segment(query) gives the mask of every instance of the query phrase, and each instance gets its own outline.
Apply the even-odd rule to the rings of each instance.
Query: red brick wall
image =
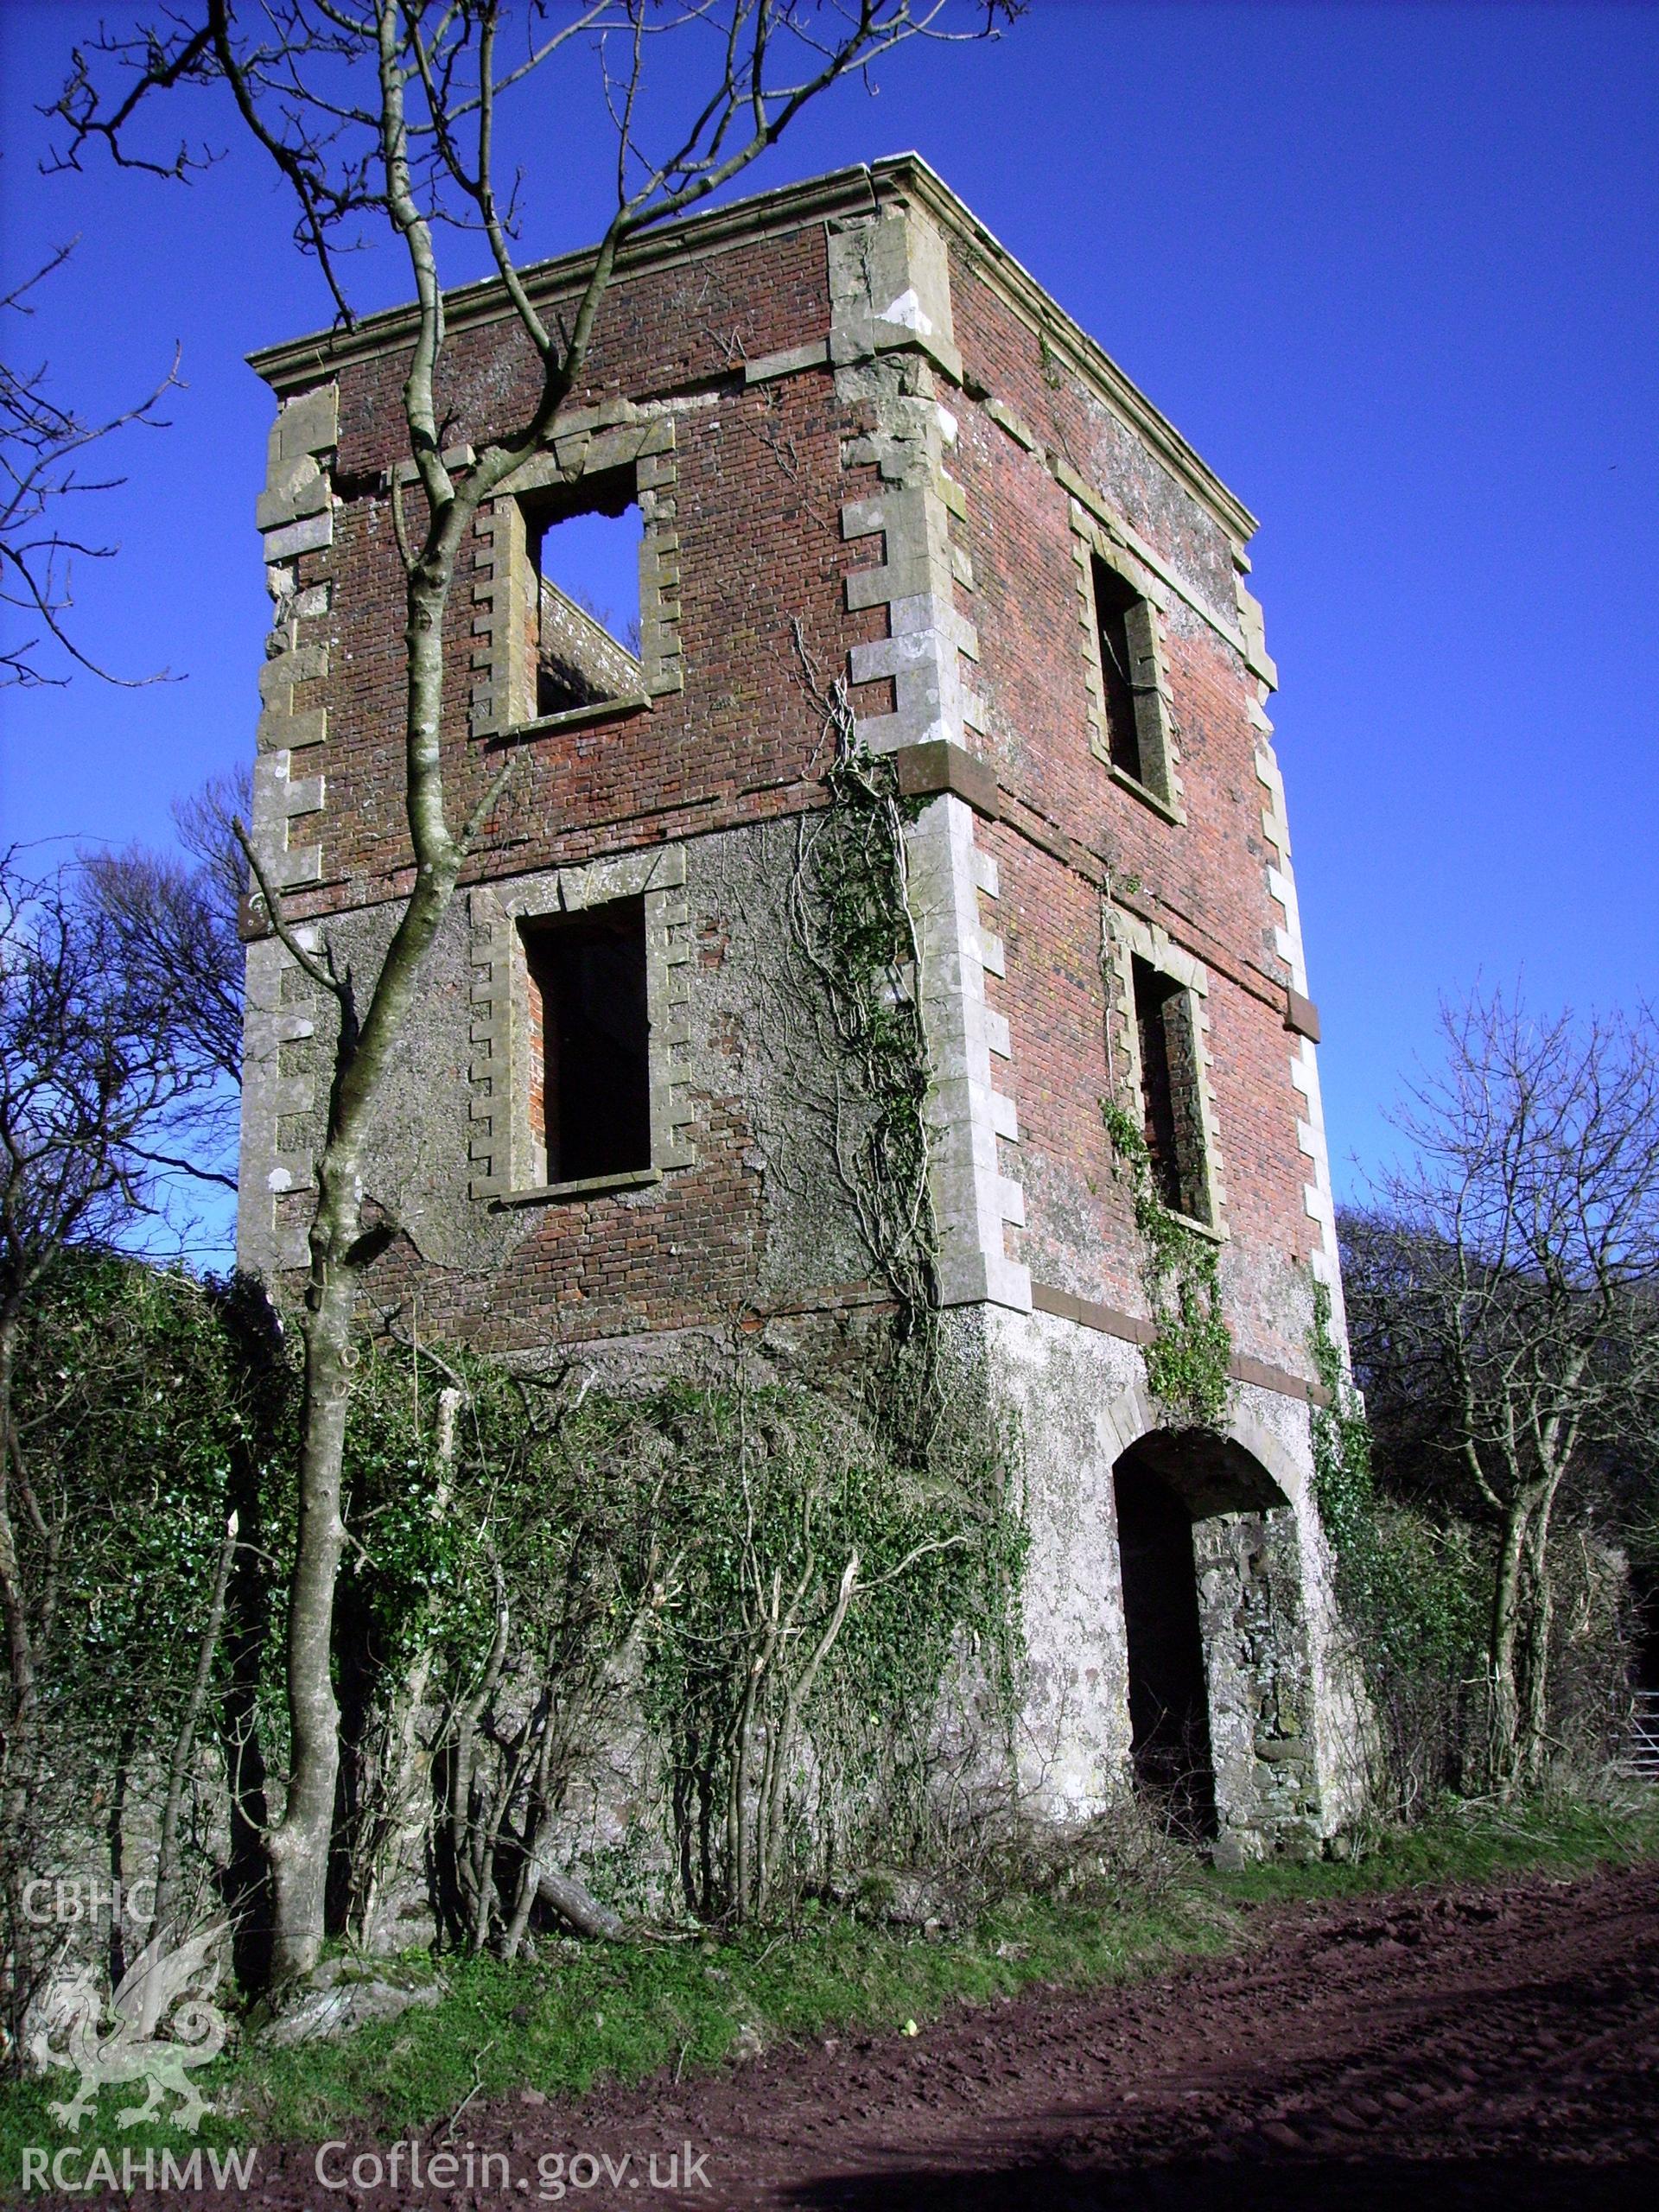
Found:
[[[824,734],[791,642],[796,618],[823,679],[842,673],[850,645],[885,634],[886,612],[843,613],[842,575],[880,557],[879,541],[842,542],[841,505],[880,489],[874,468],[842,469],[839,442],[870,426],[839,404],[827,368],[743,388],[734,364],[823,338],[830,324],[823,232],[810,226],[623,281],[605,302],[584,398],[713,395],[676,411],[683,691],[625,716],[533,740],[470,873],[515,874],[770,817],[814,803]],[[969,505],[954,534],[972,558],[976,588],[957,599],[977,628],[989,726],[981,743],[1006,785],[1109,868],[1211,971],[1209,1043],[1233,1269],[1267,1281],[1267,1262],[1305,1263],[1317,1232],[1306,1215],[1282,992],[1248,707],[1254,683],[1228,644],[1175,600],[1166,646],[1186,822],[1173,827],[1113,782],[1090,749],[1084,653],[1067,496],[1046,466],[960,392],[944,393],[961,428],[950,463]],[[699,1100],[695,1164],[652,1189],[542,1209],[512,1258],[488,1278],[428,1268],[399,1246],[376,1273],[378,1295],[416,1286],[431,1324],[500,1346],[676,1326],[729,1311],[754,1288],[765,1239],[762,1187],[734,1096]],[[988,997],[1011,1021],[1013,1064],[995,1070],[1018,1104],[1023,1141],[1003,1164],[1027,1185],[1028,1225],[1007,1241],[1038,1278],[1131,1309],[1141,1306],[1125,1195],[1113,1172],[1098,1109],[1106,1078],[1098,890],[1004,823],[979,831],[1001,865],[1001,901],[985,914],[1007,943],[1007,981],[988,977]],[[403,596],[385,474],[403,454],[396,355],[343,367],[334,545],[304,557],[301,582],[332,582],[330,672],[297,694],[296,709],[327,705],[328,738],[303,765],[327,776],[321,883],[296,899],[302,913],[370,906],[407,880],[402,805]],[[959,257],[953,269],[955,330],[969,373],[1077,465],[1226,620],[1235,617],[1226,533],[1148,453],[1044,361],[1037,339]],[[512,325],[461,330],[450,346],[448,435],[478,442],[528,409],[531,361]],[[464,561],[451,607],[445,726],[452,819],[465,817],[499,760],[467,735],[474,607]],[[1304,1349],[1255,1299],[1235,1313],[1242,1349],[1301,1370]],[[861,713],[891,705],[886,683],[861,688]],[[719,931],[699,900],[692,856],[693,926]]]
[[[765,1216],[760,1180],[743,1160],[752,1138],[730,1101],[697,1100],[696,1162],[644,1191],[524,1210],[525,1238],[500,1265],[486,1273],[433,1265],[401,1237],[376,1265],[371,1280],[372,1305],[385,1311],[418,1298],[421,1327],[435,1335],[500,1353],[729,1319],[752,1294],[761,1254]]]
[[[846,429],[827,370],[742,390],[731,363],[824,334],[829,318],[823,229],[753,243],[687,270],[653,272],[618,286],[602,315],[588,397],[621,391],[636,401],[723,378],[712,404],[687,406],[677,416],[676,487],[685,690],[632,715],[536,741],[493,825],[474,875],[564,864],[598,850],[696,833],[798,804],[822,729],[803,692],[789,625],[798,615],[812,656],[827,677],[839,671],[849,638],[874,634],[868,615],[849,627],[841,612],[840,575],[869,552],[841,542],[839,440]],[[384,896],[406,860],[400,762],[389,739],[402,728],[403,588],[384,474],[397,457],[395,361],[347,365],[341,376],[339,476],[352,496],[336,512],[334,545],[308,558],[302,581],[333,579],[334,646],[329,677],[298,689],[296,709],[327,704],[330,736],[307,765],[327,775],[321,885],[302,901],[307,912],[358,906]],[[505,324],[455,338],[454,440],[479,439],[507,417],[499,393],[528,402],[521,342]],[[463,818],[501,764],[467,734],[473,612],[469,554],[451,600],[445,724],[452,814]],[[421,517],[418,494],[409,498],[410,528]]]
[[[958,600],[976,626],[981,657],[976,682],[990,709],[983,742],[1004,785],[1109,868],[1113,880],[1139,880],[1137,903],[1209,969],[1210,1067],[1224,1191],[1230,1274],[1281,1275],[1261,1260],[1305,1266],[1319,1235],[1302,1201],[1311,1167],[1295,1140],[1304,1101],[1289,1079],[1294,1040],[1282,1024],[1287,969],[1273,943],[1284,915],[1269,896],[1250,704],[1255,685],[1236,652],[1173,593],[1165,642],[1185,822],[1172,825],[1122,786],[1090,750],[1085,653],[1068,495],[1039,454],[1028,453],[978,404],[963,404],[952,466],[969,509],[955,532],[971,556],[976,588]],[[1019,1106],[1022,1142],[1004,1161],[1026,1183],[1027,1228],[1007,1231],[1008,1249],[1042,1280],[1119,1306],[1141,1307],[1124,1191],[1114,1178],[1098,1103],[1107,1088],[1098,891],[1002,824],[980,836],[999,858],[1001,897],[987,918],[1006,940],[1007,980],[987,977],[988,1003],[1010,1018],[1013,1063],[995,1071]],[[1039,340],[959,258],[953,266],[954,325],[969,378],[1014,410],[1046,444],[1096,457],[1082,473],[1225,620],[1236,622],[1225,535],[1149,454],[1107,473],[1110,446],[1067,375],[1046,382]],[[1251,1300],[1232,1315],[1242,1350],[1300,1370],[1306,1362],[1297,1319]]]

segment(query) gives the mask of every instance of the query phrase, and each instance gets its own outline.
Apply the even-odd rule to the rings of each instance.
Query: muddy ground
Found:
[[[672,2201],[722,2207],[1110,2208],[1392,2208],[1659,2206],[1659,1866],[1644,1865],[1568,1882],[1535,1875],[1495,1886],[1257,1911],[1246,1955],[1191,1965],[1134,1988],[1082,1994],[1041,1990],[926,2026],[916,2037],[857,2036],[781,2048],[711,2077],[607,2091],[574,2108],[518,2098],[467,2113],[464,2136],[510,2156],[516,2201],[534,2202],[575,2183],[564,2202]],[[431,2190],[321,2192],[309,2153],[289,2152],[261,2192],[271,2205],[431,2202]],[[688,2142],[696,2160],[690,2190],[668,2196],[658,2183]]]

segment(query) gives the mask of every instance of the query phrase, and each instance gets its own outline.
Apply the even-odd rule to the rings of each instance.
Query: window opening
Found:
[[[636,897],[572,914],[540,918],[522,924],[529,1002],[531,1135],[549,1185],[637,1171],[652,1166],[646,968],[644,900]]]
[[[631,471],[582,481],[579,507],[566,498],[528,512],[526,523],[536,581],[533,611],[537,715],[543,717],[643,693],[645,677],[640,658],[639,569],[643,521]]]
[[[1145,1135],[1154,1185],[1163,1203],[1172,1211],[1207,1225],[1210,1220],[1196,1041],[1190,992],[1137,956],[1132,959],[1133,983]]]
[[[1103,694],[1108,752],[1113,766],[1138,782],[1147,783],[1138,726],[1129,628],[1130,614],[1141,601],[1132,585],[1097,555],[1092,556],[1093,588]]]

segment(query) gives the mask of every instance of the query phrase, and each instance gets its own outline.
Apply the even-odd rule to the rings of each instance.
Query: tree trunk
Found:
[[[625,1934],[625,1925],[618,1916],[591,1896],[583,1885],[567,1874],[560,1874],[538,1861],[535,1866],[537,1894],[581,1934],[593,1939],[616,1940]]]
[[[763,1913],[770,1904],[782,1861],[785,1827],[785,1789],[803,1712],[817,1676],[838,1641],[855,1594],[861,1562],[855,1549],[850,1555],[839,1582],[835,1606],[818,1643],[797,1680],[789,1688],[768,1743],[769,1763],[764,1840],[760,1859],[757,1915]]]
[[[290,1584],[286,1669],[291,1766],[284,1811],[268,1843],[273,1908],[271,1976],[279,1982],[308,1974],[316,1963],[324,1936],[327,1890],[340,1760],[339,1710],[333,1681],[334,1599],[344,1536],[340,1508],[353,1325],[363,1272],[372,1258],[362,1239],[362,1152],[384,1081],[415,1000],[430,949],[452,901],[462,854],[444,822],[441,749],[443,622],[454,574],[454,548],[475,510],[476,499],[455,499],[429,532],[427,553],[408,582],[406,736],[408,815],[416,880],[395,929],[359,1029],[344,991],[327,1134],[317,1162],[318,1202],[311,1229],[296,1550]]]
[[[1553,1505],[1560,1478],[1557,1476],[1517,1486],[1502,1518],[1491,1621],[1489,1661],[1492,1707],[1491,1718],[1491,1780],[1500,1796],[1506,1798],[1541,1780],[1547,1752],[1549,1644],[1553,1622],[1553,1593],[1548,1553]]]
[[[422,1640],[390,1701],[385,1719],[381,1801],[368,1834],[356,1923],[359,1941],[371,1951],[377,1947],[387,1883],[396,1885],[410,1853],[432,1824],[432,1755],[420,1735],[420,1719],[427,1700],[435,1654],[430,1637],[436,1593],[429,1591],[422,1606],[417,1630]],[[434,1517],[442,1516],[448,1508],[461,1392],[451,1384],[439,1390],[434,1458],[441,1472],[433,1503]]]
[[[1535,1510],[1528,1531],[1524,1556],[1528,1604],[1527,1630],[1521,1644],[1517,1677],[1519,1713],[1516,1751],[1516,1769],[1524,1785],[1535,1788],[1543,1780],[1548,1750],[1548,1698],[1551,1635],[1553,1630],[1554,1591],[1548,1549],[1554,1490],[1553,1484]]]
[[[231,1445],[227,1501],[238,1516],[239,1541],[226,1596],[224,1693],[217,1703],[219,1738],[228,1796],[223,1894],[232,1916],[232,1956],[236,1978],[245,1989],[261,1989],[268,1980],[270,1924],[267,1773],[261,1734],[261,1689],[266,1678],[270,1624],[262,1493],[269,1440],[278,1433],[277,1391],[280,1382],[274,1310],[266,1300],[234,1296],[226,1306],[251,1390],[251,1421]]]
[[[348,1211],[326,1187],[313,1237],[313,1300],[305,1325],[304,1395],[295,1559],[290,1583],[286,1660],[286,1686],[290,1737],[289,1779],[283,1814],[269,1840],[273,1909],[271,1974],[278,1983],[308,1974],[317,1962],[324,1936],[325,1897],[339,1763],[338,1708],[333,1681],[332,1649],[335,1585],[343,1541],[340,1505],[353,1324],[357,1296],[356,1273],[327,1252],[328,1231]],[[325,1158],[319,1180],[330,1172]]]
[[[1518,1492],[1507,1506],[1501,1526],[1489,1632],[1489,1668],[1491,1708],[1489,1721],[1491,1778],[1500,1796],[1508,1797],[1517,1785],[1516,1755],[1519,1731],[1519,1704],[1516,1675],[1516,1656],[1522,1589],[1524,1548],[1531,1504],[1525,1492]]]

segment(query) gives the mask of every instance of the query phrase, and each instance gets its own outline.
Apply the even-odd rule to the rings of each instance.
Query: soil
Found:
[[[575,2181],[567,2202],[613,2201],[619,2185],[637,2197],[728,2208],[1077,2208],[1313,2209],[1651,2206],[1659,2203],[1659,1866],[1643,1865],[1568,1881],[1537,1875],[1488,1886],[1313,1906],[1258,1908],[1248,1950],[1128,1987],[1082,1993],[1046,1989],[943,2018],[913,2037],[858,2035],[779,2047],[709,2077],[605,2091],[575,2107],[518,2097],[467,2112],[458,2138],[509,2154],[518,2202],[534,2203]],[[431,2197],[390,2189],[321,2196],[310,2154],[294,2149],[266,2171],[259,2196],[273,2206],[411,2204]],[[699,2160],[689,2193],[653,2190],[649,2167],[689,2142]]]

